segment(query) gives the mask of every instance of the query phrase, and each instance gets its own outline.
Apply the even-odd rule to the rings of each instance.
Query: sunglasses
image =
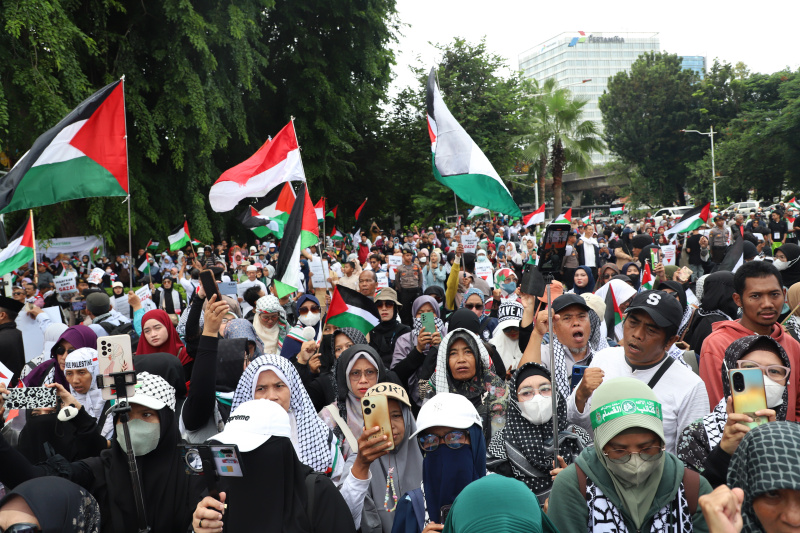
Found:
[[[444,444],[451,449],[459,449],[465,445],[467,445],[466,438],[466,432],[462,430],[454,430],[441,437],[432,433],[425,434],[418,437],[420,448],[425,452],[431,452],[436,450],[442,442]]]
[[[66,349],[64,346],[60,345],[56,348],[56,354],[60,356],[60,355],[69,354],[75,351],[75,349]]]
[[[470,310],[483,310],[484,306],[483,304],[477,304],[467,303],[469,304],[465,304],[465,307]]]
[[[35,524],[29,523],[18,523],[12,525],[6,529],[0,528],[0,533],[41,533],[42,530]]]
[[[319,313],[321,309],[319,305],[314,305],[310,307],[302,307],[298,309],[298,314],[299,316],[303,316],[307,315],[309,311],[313,312],[314,313]]]
[[[377,309],[378,308],[393,308],[395,304],[394,303],[393,301],[387,300],[380,300],[376,302],[375,301]]]

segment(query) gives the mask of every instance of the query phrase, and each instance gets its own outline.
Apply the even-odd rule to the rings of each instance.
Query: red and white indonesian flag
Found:
[[[432,145],[432,160],[434,177],[441,183],[454,191],[456,195],[469,204],[476,205],[512,216],[521,217],[521,212],[502,180],[486,156],[450,112],[443,100],[436,82],[435,69],[431,69],[427,86],[427,109],[428,127]]]
[[[545,203],[543,203],[537,210],[523,217],[523,223],[525,227],[528,227],[540,223],[544,223],[545,211]]]
[[[291,181],[306,181],[293,123],[289,122],[275,137],[268,141],[252,156],[245,161],[224,172],[211,188],[209,198],[212,209],[216,212],[226,212],[232,210],[245,197],[261,197],[281,183]]]

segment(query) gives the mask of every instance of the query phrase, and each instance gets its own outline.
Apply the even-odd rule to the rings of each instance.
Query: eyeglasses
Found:
[[[384,307],[389,308],[393,308],[395,304],[394,303],[393,301],[387,300],[380,300],[376,302],[376,307],[380,309]]]
[[[518,397],[519,401],[524,402],[534,397],[537,393],[544,397],[551,397],[552,393],[552,385],[546,384],[539,387],[540,388],[526,387],[522,388],[518,393]]]
[[[368,369],[363,371],[359,370],[354,370],[349,373],[349,377],[351,381],[359,381],[363,375],[368,380],[373,378],[377,375],[377,371],[373,369]]]
[[[753,369],[757,368],[762,370],[763,374],[769,378],[781,380],[786,379],[789,375],[791,368],[780,365],[762,365],[754,361],[748,360],[739,360],[737,363],[737,368],[742,369]]]
[[[36,524],[28,523],[18,523],[12,525],[6,529],[0,528],[0,533],[40,533],[43,531]]]
[[[608,280],[612,278],[614,276],[611,274],[605,274],[603,277],[604,280]]]
[[[470,310],[483,310],[484,306],[483,304],[475,304],[467,303],[469,304],[465,304],[465,307]]]
[[[302,307],[298,309],[298,314],[299,316],[303,316],[308,315],[309,311],[315,313],[319,313],[321,309],[320,306],[316,305],[312,305],[311,307]]]
[[[418,437],[420,448],[425,452],[431,452],[436,450],[442,442],[444,444],[451,449],[458,449],[468,444],[466,431],[460,430],[455,430],[441,436],[431,433],[425,434]]]
[[[442,301],[441,297],[437,295],[433,294],[435,295],[430,295],[438,302],[436,303],[441,303]]]
[[[264,321],[271,322],[276,322],[278,321],[280,316],[279,313],[274,313],[270,314],[265,312],[259,312]]]
[[[75,351],[75,349],[74,348],[70,349],[66,349],[64,346],[60,345],[56,348],[56,354],[60,356],[66,354],[64,353],[69,354]]]
[[[645,448],[637,452],[629,452],[626,450],[611,450],[609,453],[603,452],[603,455],[607,457],[610,461],[619,464],[623,464],[629,462],[632,455],[638,455],[644,461],[650,461],[658,459],[663,455],[665,447],[663,446],[657,445]]]
[[[221,324],[226,324],[232,319],[224,318],[222,319],[221,320]]]

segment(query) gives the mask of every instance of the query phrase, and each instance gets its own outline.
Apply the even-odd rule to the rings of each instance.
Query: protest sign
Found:
[[[311,272],[312,281],[314,288],[321,288],[332,289],[331,284],[326,281],[329,276],[329,265],[328,261],[323,261],[318,257],[314,257],[309,263],[310,272]]]
[[[487,281],[491,280],[493,275],[493,271],[492,266],[490,262],[475,262],[475,274],[481,278]]]
[[[90,284],[100,285],[102,283],[102,279],[105,273],[103,269],[98,268],[94,268],[90,273],[86,281]]]
[[[388,256],[387,258],[389,278],[391,280],[395,279],[396,272],[396,268],[402,264],[402,256]]]
[[[463,251],[466,253],[475,253],[477,247],[478,241],[478,237],[475,235],[461,235],[461,243],[463,246]]]
[[[150,290],[149,286],[145,285],[138,289],[135,293],[140,299],[143,302],[147,300],[152,300],[152,294]]]
[[[380,288],[388,288],[389,286],[389,281],[388,276],[386,272],[376,272],[377,280],[377,287]]]
[[[237,283],[233,281],[228,282],[222,282],[218,283],[218,287],[221,295],[237,295]]]
[[[673,265],[677,265],[676,258],[676,245],[662,245],[661,249],[663,253],[663,264],[666,266]]]
[[[67,276],[59,276],[54,278],[54,283],[57,291],[64,301],[65,301],[72,296],[77,293],[76,273],[71,273]]]

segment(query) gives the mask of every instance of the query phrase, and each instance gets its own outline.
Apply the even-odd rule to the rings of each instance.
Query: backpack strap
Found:
[[[700,474],[697,472],[688,468],[684,468],[683,483],[684,491],[690,514],[693,515],[696,513],[698,506],[700,483]]]
[[[335,404],[332,404],[325,407],[336,423],[349,445],[352,452],[358,453],[358,445],[357,440],[344,419],[342,418],[337,409]]]
[[[306,476],[305,482],[307,494],[307,501],[306,512],[312,528],[314,527],[314,518],[315,496],[315,487],[318,476],[323,475],[317,472],[313,471]]]
[[[577,463],[573,463],[575,467],[578,480],[579,489],[583,497],[588,501],[589,499],[586,494],[587,476],[578,465]]]
[[[675,361],[675,359],[668,355],[665,355],[665,361],[647,384],[649,388],[653,389],[667,371],[672,365]]]

